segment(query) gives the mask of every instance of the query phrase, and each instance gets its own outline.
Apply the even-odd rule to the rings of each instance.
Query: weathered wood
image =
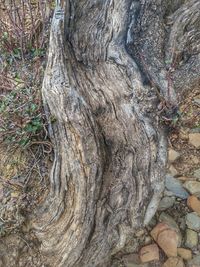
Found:
[[[199,71],[199,45],[193,40],[198,32],[200,1],[176,1],[176,3],[165,1],[151,1],[147,0],[135,1],[126,0],[120,1],[111,0],[101,1],[64,1],[63,7],[57,6],[52,23],[48,62],[43,83],[43,97],[47,112],[56,118],[56,122],[50,126],[50,133],[54,146],[55,158],[51,176],[51,188],[50,193],[35,223],[36,234],[41,242],[41,251],[46,255],[51,266],[106,266],[111,256],[124,248],[136,229],[147,224],[156,211],[163,188],[166,162],[166,136],[158,117],[157,107],[160,101],[165,101],[170,108],[177,106],[176,88],[197,84],[199,80],[189,69],[192,63],[184,60],[190,42],[192,49],[189,60],[196,62],[195,71]],[[189,70],[186,81],[183,73]],[[194,31],[186,30],[189,24]],[[185,81],[183,86],[181,79]]]

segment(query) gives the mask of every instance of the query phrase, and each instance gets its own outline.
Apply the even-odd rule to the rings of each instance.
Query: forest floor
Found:
[[[54,9],[54,1],[50,0],[46,1],[34,0],[36,1],[22,1],[14,0],[11,2],[1,1],[0,4],[0,241],[0,267],[16,267],[20,266],[39,267],[45,266],[38,250],[38,242],[34,234],[31,229],[31,225],[27,223],[28,219],[33,216],[36,209],[48,192],[49,184],[49,171],[51,167],[53,158],[52,146],[48,139],[47,124],[42,102],[41,90],[46,61],[46,55],[49,37],[49,27],[53,9]]]
[[[45,51],[31,51],[25,60],[16,60],[10,64],[6,65],[6,72],[1,72],[0,116],[1,123],[0,128],[0,237],[4,240],[0,246],[0,267],[15,267],[28,265],[29,266],[42,266],[37,248],[37,240],[27,224],[27,219],[33,216],[36,208],[48,192],[49,184],[49,172],[51,168],[53,157],[52,146],[48,138],[47,125],[42,103],[41,89],[45,66]],[[26,258],[29,254],[29,259]]]

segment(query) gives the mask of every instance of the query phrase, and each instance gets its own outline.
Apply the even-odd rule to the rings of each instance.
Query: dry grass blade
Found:
[[[21,56],[23,60],[24,55],[30,47],[38,48],[42,47],[44,42],[43,37],[41,38],[39,37],[44,35],[45,28],[45,24],[49,18],[51,3],[53,1],[44,1],[44,4],[42,1],[38,0],[33,1],[29,0],[28,1],[22,0],[10,0],[8,1],[2,1],[0,4],[0,37],[1,49],[2,47],[9,53],[15,49],[20,49]]]

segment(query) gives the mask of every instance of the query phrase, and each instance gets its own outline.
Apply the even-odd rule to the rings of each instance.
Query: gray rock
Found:
[[[157,223],[157,221],[155,217],[156,216],[154,216],[149,223],[147,227],[150,227],[150,229],[154,228],[154,227]]]
[[[165,196],[167,197],[163,197],[160,202],[159,205],[158,210],[166,210],[168,208],[172,207],[174,205],[175,201],[175,197],[171,196],[173,197]]]
[[[193,259],[192,259],[186,262],[188,263],[188,267],[199,267],[200,265],[200,255],[196,255],[198,256],[194,256]]]
[[[186,235],[185,242],[185,246],[189,248],[193,248],[197,246],[198,244],[198,236],[197,232],[194,231],[190,229],[186,229]]]
[[[159,221],[162,222],[168,223],[167,224],[171,227],[169,228],[174,228],[176,231],[179,237],[178,246],[180,246],[182,241],[182,237],[178,224],[176,222],[171,216],[164,212],[162,212],[159,217]]]
[[[200,169],[198,169],[194,171],[193,176],[196,178],[200,179]]]
[[[139,258],[138,254],[132,253],[133,254],[125,255],[123,258],[123,262],[126,267],[147,267],[150,266],[146,263],[147,264],[141,264]]]
[[[170,191],[174,193],[174,195],[182,199],[187,199],[189,196],[188,192],[184,189],[182,183],[178,180],[172,176],[168,174],[166,176],[165,187]]]
[[[192,133],[200,133],[200,127],[195,127],[197,128],[193,128],[189,131]]]
[[[197,98],[193,100],[194,103],[200,106],[200,99]]]
[[[174,193],[170,191],[166,190],[164,190],[164,196],[166,196],[170,197],[174,196]]]
[[[195,195],[200,196],[200,182],[196,181],[186,181],[183,185],[187,190],[188,191],[193,195]]]
[[[199,231],[200,229],[200,218],[197,214],[196,212],[191,212],[193,213],[188,213],[186,216],[186,223],[189,228],[193,230]]]
[[[131,264],[135,263],[133,264],[138,264],[140,263],[140,259],[138,254],[134,253],[130,253],[132,254],[125,255],[123,258],[123,262],[127,265],[127,264]]]
[[[159,221],[162,222],[163,222],[167,223],[170,227],[174,228],[174,229],[179,231],[179,229],[178,225],[174,219],[169,215],[165,212],[162,212],[159,217]]]

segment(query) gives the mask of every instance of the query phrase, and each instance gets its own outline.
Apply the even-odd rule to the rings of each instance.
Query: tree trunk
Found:
[[[46,258],[50,266],[69,267],[86,266],[84,267],[110,266],[111,256],[122,250],[133,236],[136,230],[147,225],[156,211],[163,190],[167,153],[167,132],[165,120],[170,121],[177,114],[178,104],[183,94],[199,84],[200,58],[199,34],[200,18],[200,2],[196,0],[185,1],[153,0],[66,0],[57,4],[52,22],[50,39],[48,60],[42,90],[45,108],[49,122],[49,132],[54,148],[55,157],[50,177],[50,191],[42,206],[38,208],[38,213],[33,225],[37,237],[41,243],[41,252]],[[53,117],[55,122],[51,123]]]

